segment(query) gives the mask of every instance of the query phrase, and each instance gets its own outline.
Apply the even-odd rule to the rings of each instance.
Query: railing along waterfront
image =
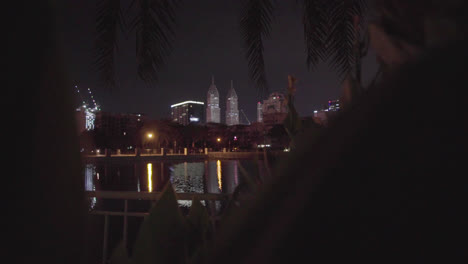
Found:
[[[162,149],[141,149],[137,148],[133,151],[129,152],[123,152],[119,149],[115,150],[107,149],[98,149],[91,151],[93,152],[82,153],[84,157],[132,157],[151,156],[155,157],[160,156],[160,157],[177,156],[185,157],[190,156],[198,156],[200,157],[205,156],[220,155],[224,156],[235,155],[244,155],[261,154],[265,152],[270,153],[276,154],[280,153],[289,152],[289,149],[279,150],[272,150],[264,148],[260,149],[236,151],[230,151],[229,149],[225,148],[214,150],[210,148],[198,149],[191,149],[185,148],[176,150],[168,149],[160,148]]]
[[[100,215],[104,216],[103,248],[102,263],[107,263],[108,259],[107,255],[108,249],[109,216],[119,216],[123,217],[123,238],[122,238],[124,245],[127,245],[127,226],[128,228],[127,219],[129,217],[144,217],[150,214],[147,212],[128,212],[128,200],[146,200],[156,202],[161,196],[163,192],[143,192],[121,191],[86,191],[85,193],[88,198],[95,198],[106,199],[123,200],[124,206],[124,211],[118,211],[92,210],[88,214],[95,215]],[[214,194],[206,193],[208,194],[194,193],[176,193],[176,198],[178,201],[198,199],[198,200],[207,202],[222,201],[229,199],[229,195],[225,194]],[[211,215],[210,219],[214,229],[215,227],[215,222],[217,219],[215,215]]]
[[[186,154],[178,153],[169,153],[165,154],[150,152],[145,152],[134,154],[116,154],[107,152],[98,154],[87,154],[83,155],[83,158],[90,161],[95,160],[116,160],[125,159],[129,160],[136,159],[141,159],[170,160],[178,161],[179,160],[193,161],[211,159],[254,159],[258,158],[262,159],[266,156],[273,157],[282,157],[287,156],[289,152],[285,151],[277,150],[273,151],[273,150],[261,150],[257,151],[235,151],[231,152],[217,151],[206,151],[203,153],[184,153]]]

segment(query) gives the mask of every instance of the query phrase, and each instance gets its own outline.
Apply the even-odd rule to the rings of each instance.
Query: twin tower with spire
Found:
[[[221,123],[221,112],[219,102],[219,93],[214,80],[214,76],[212,76],[212,81],[207,94],[206,119],[206,123]],[[226,107],[226,124],[229,126],[234,125],[238,125],[239,121],[238,98],[233,86],[233,82],[231,79],[231,86],[227,94]]]

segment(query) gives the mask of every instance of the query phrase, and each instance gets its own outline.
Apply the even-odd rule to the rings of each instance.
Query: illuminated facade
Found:
[[[340,111],[341,106],[340,105],[340,101],[338,100],[329,100],[327,105],[324,105],[321,110],[316,110],[315,109],[313,118],[315,122],[321,125],[327,126],[330,118],[337,114],[336,112]]]
[[[95,122],[97,110],[91,109],[84,107],[80,107],[76,109],[76,119],[78,123],[78,129],[79,133],[86,131],[93,130],[95,127]]]
[[[333,112],[339,111],[340,109],[340,104],[339,100],[332,100],[328,101],[328,111]]]
[[[226,105],[226,123],[228,126],[237,125],[239,124],[239,117],[238,102],[238,98],[236,93],[233,87],[233,82],[231,79],[231,87],[228,92],[227,96]]]
[[[207,95],[206,117],[206,122],[209,123],[221,123],[220,116],[219,97],[219,93],[214,82],[214,77],[212,77],[212,82],[209,88]]]
[[[172,105],[171,106],[171,115],[172,121],[176,122],[183,125],[187,125],[191,123],[196,124],[200,124],[204,123],[204,103],[196,101],[186,101]]]
[[[257,105],[257,122],[259,122],[259,123],[263,122],[263,113],[262,108],[263,106],[261,102],[258,102]]]

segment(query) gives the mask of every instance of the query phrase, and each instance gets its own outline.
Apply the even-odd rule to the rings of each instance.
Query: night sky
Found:
[[[206,101],[206,95],[213,73],[219,93],[223,121],[226,96],[232,78],[239,100],[239,109],[243,109],[251,121],[256,121],[256,103],[259,99],[257,91],[248,78],[247,65],[239,29],[240,11],[240,0],[208,0],[184,1],[177,14],[176,38],[173,47],[173,51],[167,61],[166,68],[161,71],[160,80],[156,87],[148,87],[137,77],[135,55],[134,34],[121,38],[117,60],[117,77],[120,87],[112,91],[101,89],[98,75],[93,65],[93,49],[95,33],[95,0],[60,1],[57,27],[64,60],[70,79],[81,88],[91,88],[103,111],[126,113],[145,113],[151,118],[164,118],[170,116],[170,105],[187,100]],[[338,99],[342,89],[335,72],[325,62],[312,71],[307,70],[300,10],[294,1],[277,1],[276,19],[273,23],[271,37],[265,41],[265,54],[266,72],[271,92],[284,90],[287,86],[287,74],[293,74],[297,79],[296,109],[303,116],[307,116],[331,99]],[[371,49],[363,62],[363,80],[365,85],[371,80],[377,69],[374,53]],[[241,123],[245,122],[241,116]]]

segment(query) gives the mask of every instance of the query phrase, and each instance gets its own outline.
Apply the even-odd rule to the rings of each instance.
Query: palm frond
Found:
[[[124,20],[121,11],[120,0],[99,0],[97,3],[96,27],[97,35],[95,42],[95,64],[101,76],[103,83],[106,88],[112,88],[116,86],[115,75],[115,54],[118,47],[117,42],[118,38],[119,28],[123,31]]]
[[[354,25],[355,18],[361,18],[364,16],[367,6],[366,0],[333,0],[327,2],[326,13],[328,17],[328,37],[326,41],[328,55],[331,57],[330,66],[336,70],[339,76],[343,78],[354,67],[356,59],[358,59],[354,50],[358,35],[357,34],[357,29]],[[363,19],[359,21],[358,28],[363,27]]]
[[[364,32],[366,29],[368,22],[369,0],[355,0],[353,1],[352,2],[352,7],[354,11],[355,14],[359,17],[359,21],[358,28],[360,32]]]
[[[327,18],[325,12],[325,0],[300,0],[303,10],[303,24],[304,38],[306,50],[306,62],[309,69],[316,66],[320,60],[326,60],[326,48],[324,44],[327,38]]]
[[[242,17],[240,23],[241,34],[246,47],[246,55],[248,62],[249,77],[255,84],[262,95],[268,92],[268,84],[266,79],[264,58],[263,53],[264,49],[263,40],[270,35],[271,25],[273,14],[274,4],[272,0],[248,0],[244,2],[242,9]]]
[[[161,0],[139,0],[139,12],[132,23],[132,30],[136,30],[136,43],[137,65],[137,70],[139,77],[149,85],[155,84],[158,79],[158,73],[165,64],[167,58],[172,50],[172,44],[174,36],[173,28],[175,24],[175,10],[181,1]]]

